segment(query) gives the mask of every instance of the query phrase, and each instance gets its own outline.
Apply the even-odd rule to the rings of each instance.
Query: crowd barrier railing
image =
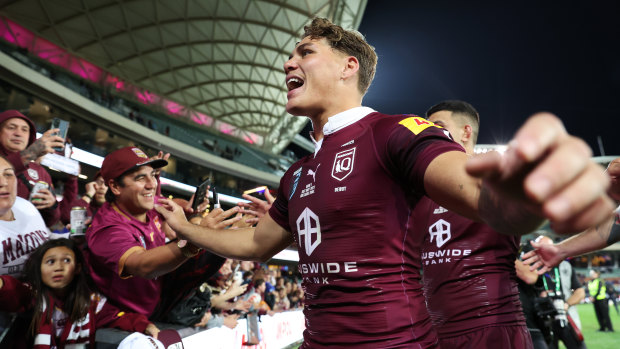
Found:
[[[301,310],[278,313],[272,316],[265,315],[261,316],[259,324],[261,336],[261,342],[256,345],[244,345],[247,339],[247,323],[245,319],[240,319],[237,326],[233,329],[222,327],[215,328],[200,332],[183,338],[183,344],[186,349],[204,348],[207,343],[209,349],[278,349],[283,348],[302,340],[305,327],[305,322],[303,314]]]

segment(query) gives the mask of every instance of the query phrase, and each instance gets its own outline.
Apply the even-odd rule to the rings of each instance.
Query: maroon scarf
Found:
[[[57,301],[50,295],[48,306],[44,305],[37,333],[35,336],[33,349],[62,349],[68,344],[77,344],[81,343],[88,344],[88,347],[95,348],[95,323],[94,318],[99,301],[98,297],[91,297],[91,302],[88,313],[85,317],[76,323],[72,323],[68,317],[60,337],[56,337],[53,324],[53,315],[55,311]]]

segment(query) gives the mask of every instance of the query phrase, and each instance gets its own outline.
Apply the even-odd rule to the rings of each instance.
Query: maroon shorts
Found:
[[[514,325],[516,326],[490,326],[462,334],[443,338],[440,334],[439,342],[442,349],[494,349],[498,348],[507,349],[533,349],[532,341],[528,330],[526,326]]]

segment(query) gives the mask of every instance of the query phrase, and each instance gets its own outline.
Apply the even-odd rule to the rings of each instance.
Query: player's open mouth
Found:
[[[291,91],[300,87],[304,84],[304,82],[301,78],[295,77],[291,77],[286,80],[286,83],[288,91]]]

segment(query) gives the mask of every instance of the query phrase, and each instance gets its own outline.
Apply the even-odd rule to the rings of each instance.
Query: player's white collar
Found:
[[[322,145],[324,137],[330,134],[334,133],[358,121],[371,113],[376,112],[372,108],[360,106],[342,112],[329,117],[327,122],[323,128],[323,138],[318,141],[315,140],[311,131],[310,137],[315,146],[314,156],[316,156]]]
[[[345,111],[329,117],[327,122],[323,128],[323,132],[324,136],[334,133],[345,127],[350,125],[358,121],[367,115],[376,111],[372,108],[360,106]]]

